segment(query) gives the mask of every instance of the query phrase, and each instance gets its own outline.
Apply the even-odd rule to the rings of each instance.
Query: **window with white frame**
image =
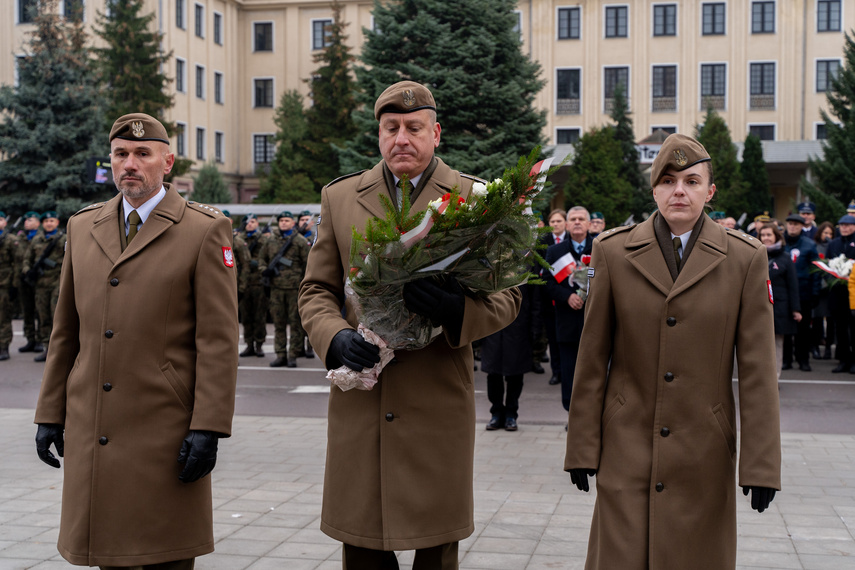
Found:
[[[176,11],[175,15],[176,21],[176,27],[182,29],[186,29],[185,18],[185,0],[175,0],[175,5]]]
[[[702,35],[724,35],[726,29],[725,25],[726,5],[724,2],[716,2],[714,3],[704,3],[702,6]]]
[[[312,50],[318,50],[326,48],[330,45],[332,33],[331,28],[333,21],[332,19],[312,20]]]
[[[821,93],[827,92],[831,88],[832,80],[836,78],[840,70],[841,65],[839,60],[818,60],[816,70],[816,92]]]
[[[726,104],[727,75],[726,64],[722,63],[701,64],[701,87],[700,91],[701,95],[700,107],[702,111],[711,108],[717,110],[725,110]]]
[[[273,107],[273,102],[274,98],[273,93],[273,78],[263,78],[261,79],[254,79],[254,107],[258,108],[262,107]]]
[[[581,69],[558,69],[556,72],[556,114],[579,114],[581,111],[580,101],[581,85]]]
[[[215,131],[215,161],[218,163],[224,163],[224,133],[219,131]]]
[[[195,94],[197,98],[201,99],[205,99],[205,67],[196,64],[195,69],[195,77],[196,81],[195,88]]]
[[[764,33],[775,33],[775,1],[754,1],[751,5],[752,12],[751,17],[751,29],[753,34]]]
[[[756,136],[762,141],[763,140],[771,141],[775,140],[775,125],[764,124],[766,125],[749,125],[749,134]]]
[[[677,4],[665,4],[663,5],[653,5],[653,36],[675,36],[677,23]]]
[[[750,95],[749,108],[753,110],[775,109],[775,70],[776,66],[774,62],[750,63]]]
[[[558,128],[556,131],[556,144],[573,144],[579,141],[581,134],[581,128]]]
[[[254,36],[254,51],[258,52],[265,51],[273,51],[273,22],[256,22],[253,24]]]
[[[519,10],[515,10],[514,13],[516,17],[515,26],[514,24],[513,30],[517,35],[519,40],[522,41],[522,14]]]
[[[176,74],[175,79],[176,91],[182,93],[186,92],[186,64],[185,60],[176,57]]]
[[[826,140],[828,137],[827,129],[827,125],[823,122],[815,124],[815,140]]]
[[[839,32],[841,29],[841,0],[818,0],[817,5],[817,32]]]
[[[38,0],[17,0],[17,21],[19,24],[30,23],[34,22],[34,19],[37,13],[38,7]]]
[[[663,131],[666,133],[671,134],[675,134],[677,130],[676,127],[672,126],[652,126],[651,129],[651,134],[654,133],[659,130]]]
[[[628,37],[628,6],[607,6],[605,9],[605,38],[623,38]]]
[[[200,4],[196,3],[194,7],[195,21],[194,20],[195,28],[195,34],[197,37],[204,38],[204,32],[205,34],[204,25],[205,20],[204,11],[204,6]]]
[[[23,55],[15,55],[15,65],[14,86],[20,86],[22,79],[22,68],[26,61],[27,56]]]
[[[205,160],[206,155],[205,150],[205,129],[201,127],[196,127],[196,158],[199,160]]]
[[[64,0],[63,5],[63,16],[67,21],[82,22],[84,17],[84,0]]]
[[[629,67],[608,67],[603,69],[604,85],[604,112],[608,114],[612,111],[614,102],[615,93],[619,85],[623,86],[623,91],[628,102],[629,84]]]
[[[223,77],[223,73],[214,71],[214,99],[215,103],[220,104],[224,104]]]
[[[571,39],[580,39],[580,17],[581,9],[578,7],[558,8],[558,40]]]
[[[213,17],[213,35],[214,43],[218,45],[223,45],[223,15],[217,12],[214,12]]]
[[[253,136],[253,156],[255,164],[267,164],[272,162],[274,157],[275,152],[274,135],[270,134],[257,134]]]
[[[181,122],[176,122],[176,152],[177,156],[181,157],[186,156],[186,124]]]
[[[673,65],[652,66],[652,112],[672,112],[677,110],[677,66]]]

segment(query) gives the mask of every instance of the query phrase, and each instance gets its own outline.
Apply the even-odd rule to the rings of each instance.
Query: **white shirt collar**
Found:
[[[679,237],[681,241],[681,250],[685,252],[687,244],[692,232],[691,230],[687,232],[678,236],[677,234],[671,233],[671,239],[673,240],[674,237]]]
[[[159,192],[154,195],[149,199],[137,208],[133,208],[127,200],[127,199],[123,197],[123,201],[124,219],[126,230],[128,229],[128,216],[132,210],[136,209],[141,219],[141,223],[145,223],[150,214],[165,196],[166,192],[165,188],[162,186]]]
[[[409,181],[412,185],[412,188],[416,188],[424,172],[423,172],[418,175],[414,177],[409,179]],[[401,179],[393,174],[393,177],[395,181],[396,187],[400,180]]]

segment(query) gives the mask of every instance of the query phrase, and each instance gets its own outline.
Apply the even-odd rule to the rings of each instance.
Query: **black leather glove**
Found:
[[[441,285],[431,278],[424,278],[406,283],[403,289],[403,298],[406,308],[411,312],[428,318],[434,326],[442,326],[453,334],[459,334],[462,324],[465,305],[465,298],[463,290],[457,281],[453,276],[448,276]]]
[[[273,269],[267,268],[263,270],[261,274],[262,276],[267,278],[271,278],[275,276],[275,272]]]
[[[49,449],[52,443],[55,447],[59,457],[64,457],[64,426],[59,424],[38,424],[37,434],[35,439],[38,457],[45,463],[55,468],[60,468],[60,462]]]
[[[588,477],[596,475],[596,470],[588,468],[573,468],[568,470],[571,478],[571,483],[577,486],[580,491],[589,492],[589,486]]]
[[[328,350],[327,367],[331,369],[344,365],[357,372],[361,372],[365,368],[371,368],[380,361],[379,347],[368,342],[356,331],[352,329],[343,329],[337,333],[333,339]]]
[[[177,461],[186,465],[179,476],[181,482],[190,483],[196,481],[209,474],[214,468],[216,464],[217,449],[219,436],[215,432],[198,430],[190,430],[188,434],[183,441]]]
[[[767,509],[774,498],[777,490],[771,488],[755,486],[742,486],[744,496],[748,496],[750,490],[751,492],[751,508],[761,513]]]

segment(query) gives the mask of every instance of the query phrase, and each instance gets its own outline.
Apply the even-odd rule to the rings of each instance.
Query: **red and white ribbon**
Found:
[[[408,248],[428,234],[431,228],[434,224],[432,207],[426,211],[421,222],[415,227],[402,235],[400,240],[404,246]],[[437,213],[442,214],[449,205],[450,198],[442,201],[437,208]]]

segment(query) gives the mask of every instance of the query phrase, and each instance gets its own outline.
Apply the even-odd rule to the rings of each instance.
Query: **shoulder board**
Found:
[[[634,224],[629,226],[620,226],[605,230],[599,234],[595,239],[601,241],[608,238],[632,229],[638,224]]]
[[[365,170],[350,173],[339,177],[328,183],[326,186],[327,187],[331,186],[341,181],[355,176],[360,175],[367,171]]]
[[[740,230],[736,230],[726,229],[727,235],[741,240],[755,248],[759,248],[761,244],[760,240]]]
[[[473,175],[467,174],[460,172],[462,173],[459,173],[461,177],[486,184],[488,182],[487,181],[481,178],[477,177]]]
[[[195,210],[208,215],[214,218],[218,217],[223,216],[221,211],[215,208],[198,202],[192,201],[187,201],[188,206]]]
[[[77,215],[81,213],[93,210],[98,209],[102,207],[107,203],[105,202],[101,202],[99,203],[95,203],[85,207],[73,214],[72,213],[72,217]]]

